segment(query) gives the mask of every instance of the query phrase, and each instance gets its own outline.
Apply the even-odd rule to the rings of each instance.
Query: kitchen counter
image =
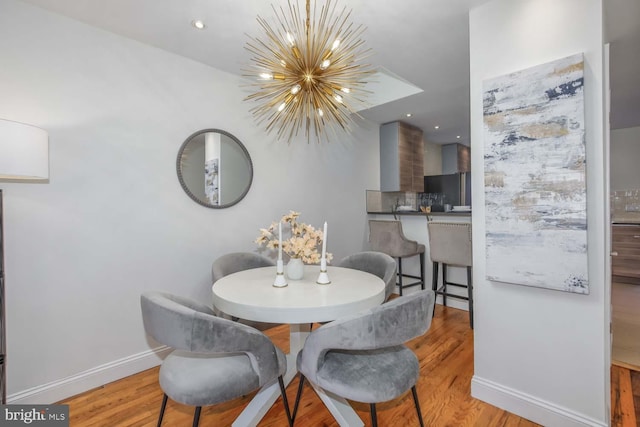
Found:
[[[367,214],[382,215],[419,216],[437,216],[460,217],[470,217],[472,212],[433,212],[427,213],[419,211],[388,211],[374,212],[368,211]]]
[[[614,215],[612,219],[612,223],[613,225],[620,224],[640,224],[640,218],[637,214],[635,215]]]

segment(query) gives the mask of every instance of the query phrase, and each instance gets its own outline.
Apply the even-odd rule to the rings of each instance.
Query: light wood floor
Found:
[[[612,357],[612,364],[638,370],[640,370],[640,285],[613,282],[611,299],[612,305],[612,328],[613,334]]]
[[[614,365],[611,369],[611,427],[635,427],[640,426],[640,372],[623,367]]]
[[[435,318],[429,331],[425,336],[413,340],[409,345],[420,358],[421,376],[417,386],[422,412],[426,426],[485,426],[532,427],[536,424],[470,397],[470,384],[473,373],[473,334],[469,327],[467,311],[437,306]],[[95,426],[156,426],[162,394],[158,384],[158,369],[154,368],[65,400],[59,403],[70,404],[70,425],[74,427]],[[418,421],[410,392],[397,400],[378,405],[378,422],[380,426],[418,426]],[[337,426],[336,422],[314,392],[306,385],[295,426],[306,427]],[[200,426],[229,426],[253,395],[213,407],[203,408]],[[169,401],[162,426],[191,426],[193,408]],[[259,426],[287,426],[282,400],[278,399]],[[266,332],[282,350],[288,351],[288,330],[286,326],[279,326]],[[366,425],[370,425],[368,405],[352,402],[353,406]],[[298,383],[297,377],[288,387],[287,394],[292,407]]]

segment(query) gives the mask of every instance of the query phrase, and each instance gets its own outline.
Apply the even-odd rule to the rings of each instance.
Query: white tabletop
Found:
[[[305,274],[302,280],[288,280],[288,286],[281,288],[272,287],[276,271],[276,267],[265,267],[246,270],[223,277],[213,285],[213,302],[216,307],[227,314],[245,319],[264,322],[296,324],[331,321],[344,316],[379,305],[384,301],[385,285],[382,279],[372,274],[358,270],[338,267],[327,267],[331,283],[324,286],[316,283],[319,272],[319,266],[305,266]]]

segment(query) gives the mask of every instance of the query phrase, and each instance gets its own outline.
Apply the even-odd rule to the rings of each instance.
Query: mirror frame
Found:
[[[202,206],[214,209],[221,209],[230,207],[240,202],[247,194],[252,184],[253,178],[253,163],[248,151],[241,141],[229,132],[219,129],[211,128],[195,131],[183,142],[177,154],[176,169],[179,181],[182,188],[191,199]],[[205,202],[192,193],[185,183],[181,168],[181,160],[188,145],[192,139],[199,135],[203,134],[213,132],[221,134],[228,137],[238,145],[246,157],[249,168],[249,179],[246,187],[237,199],[229,203],[217,205],[213,205]]]

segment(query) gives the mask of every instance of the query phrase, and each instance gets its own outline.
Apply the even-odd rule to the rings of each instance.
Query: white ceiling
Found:
[[[338,0],[338,6],[353,10],[351,21],[368,27],[363,37],[374,53],[369,59],[372,65],[383,68],[421,89],[419,93],[366,110],[361,115],[378,123],[402,120],[422,128],[427,140],[438,143],[460,142],[469,145],[469,59],[468,10],[490,0],[406,0],[398,1]],[[287,8],[286,0],[21,0],[29,3],[126,37],[157,47],[238,75],[250,61],[244,47],[249,35],[261,35],[256,15],[271,20],[274,15],[271,4]],[[640,0],[604,0],[607,32],[606,37],[611,43],[612,128],[640,126],[640,10]],[[189,23],[195,19],[203,20],[208,27],[202,31],[195,30]],[[408,112],[413,113],[411,118],[405,117]]]

